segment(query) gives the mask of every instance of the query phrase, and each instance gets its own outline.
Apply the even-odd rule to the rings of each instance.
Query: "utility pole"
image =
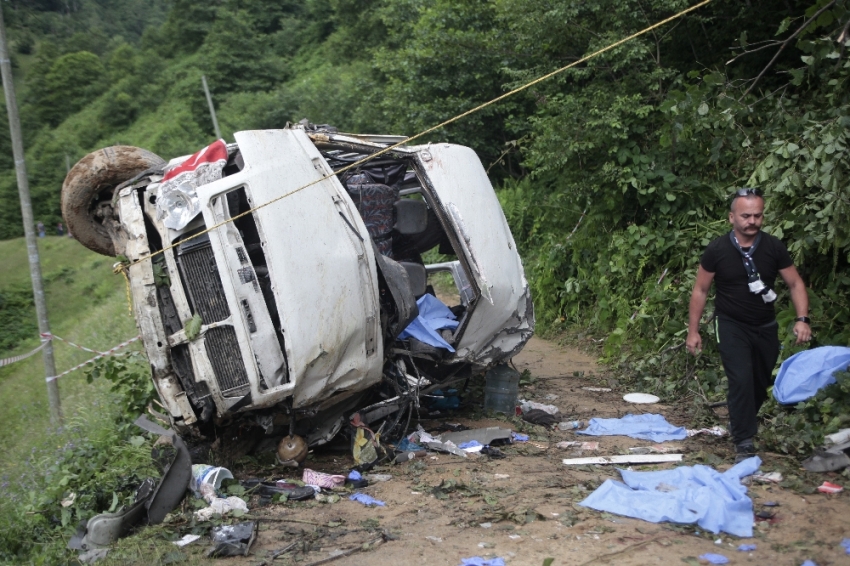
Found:
[[[46,334],[50,332],[40,266],[37,240],[34,229],[34,221],[31,204],[17,104],[8,49],[6,33],[2,12],[0,7],[0,72],[4,89],[21,206],[34,298],[40,334]],[[48,398],[52,425],[60,425],[62,419],[58,386],[56,379],[49,379],[47,383]],[[52,344],[50,340],[42,350],[46,377],[50,378],[56,375]]]
[[[215,133],[217,139],[222,139],[221,131],[220,130],[215,111],[214,106],[208,86],[205,76],[206,75],[202,75],[202,82],[213,124]]]

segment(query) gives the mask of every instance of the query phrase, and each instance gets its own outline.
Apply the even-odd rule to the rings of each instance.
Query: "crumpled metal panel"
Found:
[[[443,143],[416,148],[419,162],[449,222],[455,229],[463,253],[481,293],[459,343],[453,361],[466,361],[485,366],[506,359],[518,353],[532,335],[534,328],[534,314],[530,294],[519,254],[503,212],[482,164],[473,150],[467,147]]]
[[[226,186],[242,181],[253,207],[259,207],[253,214],[262,238],[285,341],[295,408],[309,406],[338,392],[362,390],[380,381],[383,355],[380,335],[376,269],[366,227],[339,181],[332,177],[296,192],[300,188],[327,175],[330,170],[321,155],[302,130],[264,130],[235,133],[246,167],[237,174],[198,189],[207,223],[213,220],[208,203]]]

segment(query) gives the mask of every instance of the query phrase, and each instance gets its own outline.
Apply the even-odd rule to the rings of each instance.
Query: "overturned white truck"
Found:
[[[238,132],[232,145],[219,141],[196,154],[165,161],[147,151],[127,146],[106,147],[86,156],[68,173],[62,192],[62,214],[75,237],[92,250],[126,259],[136,319],[151,366],[153,381],[173,426],[184,437],[202,438],[216,425],[234,420],[262,427],[267,434],[285,434],[278,451],[281,460],[302,459],[307,447],[329,442],[356,412],[365,425],[384,419],[384,434],[401,429],[419,399],[448,384],[511,359],[533,335],[533,305],[515,243],[482,164],[471,148],[444,143],[398,147],[338,175],[334,173],[405,138],[343,134],[330,127],[298,125],[286,129]],[[449,305],[433,302],[432,279],[454,282],[455,292],[441,296]],[[428,265],[421,256],[428,254],[440,261]]]

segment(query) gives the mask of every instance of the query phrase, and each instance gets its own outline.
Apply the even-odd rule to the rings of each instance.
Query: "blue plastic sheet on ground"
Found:
[[[716,564],[720,565],[729,563],[729,559],[723,555],[719,554],[711,553],[705,553],[707,554],[700,555],[699,559],[707,562],[711,564]]]
[[[786,359],[781,365],[773,389],[773,397],[781,404],[794,404],[808,399],[815,395],[821,388],[836,382],[833,374],[837,371],[846,370],[850,362],[850,348],[837,346],[825,346],[799,352]]]
[[[354,481],[361,480],[362,478],[361,474],[356,470],[351,470],[348,475],[348,479]]]
[[[757,545],[755,544],[741,544],[737,549],[738,551],[747,552],[755,551],[757,549]]]
[[[504,558],[498,557],[487,559],[477,556],[473,557],[467,558],[462,558],[461,566],[505,566]]]
[[[850,554],[850,538],[844,538],[840,544],[845,550],[845,554]]]
[[[529,439],[529,435],[526,434],[518,433],[512,431],[512,441],[517,442],[527,442]]]
[[[721,473],[706,465],[684,466],[669,470],[638,472],[619,469],[624,483],[608,479],[579,505],[593,509],[645,520],[656,523],[666,521],[689,524],[696,523],[702,528],[715,534],[721,531],[741,537],[751,537],[754,519],[752,502],[746,494],[748,489],[740,483],[740,478],[753,474],[760,466],[761,460],[755,455]]]
[[[399,451],[403,452],[416,451],[421,451],[426,449],[423,446],[411,441],[406,437],[399,442],[396,448]]]
[[[349,498],[350,500],[359,502],[365,505],[369,506],[373,505],[380,506],[385,506],[385,502],[375,499],[367,494],[361,493],[353,493]]]
[[[803,566],[816,566],[818,565],[814,562],[810,560],[806,560],[800,565]]]
[[[483,444],[476,440],[470,440],[472,441],[465,442],[458,445],[458,448],[463,449],[479,447],[483,447]]]
[[[670,440],[684,440],[687,436],[686,428],[676,427],[667,422],[662,415],[652,414],[633,415],[629,414],[619,419],[610,419],[594,418],[590,419],[588,428],[582,431],[576,431],[576,434],[597,436],[616,435],[624,435],[634,438],[656,442],[662,442]]]
[[[433,295],[425,294],[417,301],[419,315],[400,333],[399,338],[403,339],[412,337],[432,346],[446,349],[451,352],[455,351],[453,347],[443,339],[437,331],[444,328],[453,329],[457,327],[458,323],[455,316],[448,307]]]

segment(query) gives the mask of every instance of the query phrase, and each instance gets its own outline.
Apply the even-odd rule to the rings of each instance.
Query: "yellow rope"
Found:
[[[379,156],[455,122],[518,93],[582,63],[586,62],[606,52],[679,18],[712,2],[712,0],[703,0],[697,4],[681,11],[644,29],[596,51],[578,60],[540,77],[506,93],[440,123],[402,141],[387,147],[360,160],[298,188],[212,226],[177,243],[167,246],[160,250],[141,257],[128,265],[133,265],[152,258],[173,248],[182,243],[198,237],[274,203],[282,199],[290,196],[330,178],[357,167]]]
[[[131,296],[131,287],[128,272],[129,263],[119,262],[114,264],[113,269],[113,273],[120,273],[124,275],[125,281],[126,295],[128,307],[128,314],[131,318],[133,316]],[[142,261],[142,257],[138,262]]]

